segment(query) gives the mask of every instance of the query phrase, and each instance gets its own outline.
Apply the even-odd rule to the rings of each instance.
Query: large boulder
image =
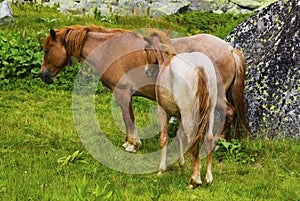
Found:
[[[230,42],[237,48],[241,48],[245,56],[248,70],[246,84],[246,99],[248,111],[247,114],[251,129],[255,133],[261,133],[262,132],[271,137],[278,136],[300,138],[300,42],[300,0],[283,0],[272,4],[258,12],[257,14],[241,24],[230,34],[224,39]]]

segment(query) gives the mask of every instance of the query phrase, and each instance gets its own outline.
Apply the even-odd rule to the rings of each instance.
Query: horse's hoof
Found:
[[[136,151],[135,147],[133,146],[135,145],[130,145],[130,144],[126,147],[125,151],[135,153]]]
[[[190,190],[192,190],[196,188],[202,184],[189,184],[187,188]]]
[[[194,177],[194,175],[191,179],[191,181],[189,185],[188,184],[188,189],[193,189],[202,184],[202,182],[200,176]]]
[[[159,169],[159,173],[157,174],[162,174],[165,170],[166,172],[167,166],[166,161],[161,161],[159,167],[158,171]]]
[[[136,138],[134,137],[127,137],[126,142],[123,144],[126,144],[127,142],[128,146],[132,146],[131,145],[135,147],[136,151],[137,150],[142,146],[142,144],[141,140],[137,137]]]
[[[213,177],[211,173],[209,174],[208,172],[206,175],[206,183],[209,185],[213,183]]]
[[[137,140],[136,140],[134,145],[136,149],[137,149],[141,148],[142,144],[142,143],[139,139]]]
[[[180,168],[183,169],[184,169],[185,164],[185,160],[184,157],[181,157],[179,161]]]
[[[130,144],[126,141],[126,142],[121,145],[126,149]]]
[[[159,176],[161,176],[163,173],[163,171],[160,171],[156,174]]]
[[[194,185],[190,184],[189,184],[187,188],[190,190],[193,190],[195,188]]]

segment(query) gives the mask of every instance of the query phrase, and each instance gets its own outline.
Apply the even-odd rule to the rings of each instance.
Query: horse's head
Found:
[[[158,30],[153,32],[149,35],[150,36],[144,37],[144,39],[146,43],[144,50],[146,52],[147,60],[147,64],[145,68],[145,72],[149,77],[157,74],[159,66],[163,64],[170,54],[173,54],[173,50],[172,52],[170,42],[169,35],[169,31],[163,32]]]
[[[62,71],[68,63],[71,64],[71,60],[70,56],[67,55],[67,52],[62,40],[61,39],[58,31],[51,29],[50,34],[46,37],[44,47],[44,59],[41,66],[40,75],[42,79],[45,83],[49,84],[53,82],[53,77],[55,77],[58,73]]]

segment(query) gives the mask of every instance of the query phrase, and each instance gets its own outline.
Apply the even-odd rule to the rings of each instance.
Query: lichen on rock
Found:
[[[263,130],[269,137],[274,137],[280,135],[284,137],[291,137],[300,138],[300,36],[300,0],[285,0],[279,1],[263,9],[253,16],[241,24],[230,34],[224,39],[230,42],[236,47],[242,49],[246,59],[247,67],[246,93],[247,111],[247,117],[252,131],[257,134]]]

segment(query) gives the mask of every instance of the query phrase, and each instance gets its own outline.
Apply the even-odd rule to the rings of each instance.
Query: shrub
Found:
[[[0,84],[10,84],[12,78],[23,78],[28,76],[32,77],[36,77],[39,73],[39,68],[40,68],[43,55],[41,51],[41,46],[39,42],[36,38],[31,35],[25,36],[25,33],[14,33],[10,32],[6,33],[0,32],[0,45],[1,49],[0,54]]]

